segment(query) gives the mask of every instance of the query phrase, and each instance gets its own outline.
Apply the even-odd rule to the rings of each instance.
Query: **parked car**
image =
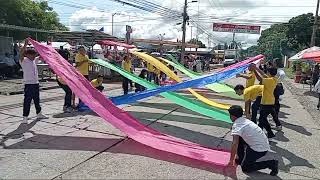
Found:
[[[234,59],[225,59],[223,62],[223,66],[226,67],[236,63],[236,60]]]

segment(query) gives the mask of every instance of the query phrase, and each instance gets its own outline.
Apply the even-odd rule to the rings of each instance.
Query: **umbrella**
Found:
[[[315,46],[310,48],[309,48],[302,51],[293,56],[289,59],[291,61],[300,60],[304,61],[302,60],[311,60],[316,62],[320,62],[320,47]]]

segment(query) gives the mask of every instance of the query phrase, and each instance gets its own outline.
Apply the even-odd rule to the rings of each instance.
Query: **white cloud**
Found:
[[[215,43],[232,42],[232,33],[228,33],[212,32],[212,22],[219,22],[248,23],[262,25],[262,30],[269,27],[266,22],[281,22],[286,21],[292,17],[303,13],[314,12],[313,0],[296,1],[290,0],[260,0],[262,1],[250,0],[197,0],[200,1],[198,8],[198,3],[192,3],[188,5],[188,12],[191,19],[196,21],[200,20],[198,24],[208,33],[213,37],[210,41]],[[165,33],[164,39],[181,39],[182,34],[181,25],[175,25],[180,20],[168,19],[163,19],[158,15],[147,13],[142,13],[126,12],[126,5],[116,11],[122,15],[114,15],[114,36],[124,37],[126,24],[133,26],[133,32],[132,36],[136,38],[154,39],[158,39],[160,34]],[[74,12],[69,21],[71,30],[78,30],[91,28],[96,29],[100,29],[103,25],[105,28],[105,32],[111,34],[111,22],[112,12],[100,12],[94,7],[89,9],[85,9]],[[159,4],[175,11],[182,12],[184,0],[158,0],[153,2]],[[257,35],[237,34],[235,39],[239,42],[244,42],[246,47],[255,44],[259,36]],[[199,38],[206,44],[208,44],[207,35],[202,31],[196,29],[196,24],[191,23],[195,27],[193,28],[192,37],[196,37],[199,31]],[[188,26],[186,36],[187,41],[191,38],[191,28]],[[289,6],[298,6],[296,7],[287,7]],[[310,7],[306,7],[309,3]]]

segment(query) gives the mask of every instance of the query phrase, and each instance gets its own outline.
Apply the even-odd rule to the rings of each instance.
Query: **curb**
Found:
[[[7,92],[0,92],[0,95],[5,95],[9,96],[10,95],[14,95],[23,94],[24,92],[22,89],[21,91]],[[41,88],[40,86],[40,91],[44,90],[48,90],[55,89],[59,88],[59,86],[52,86],[48,87],[43,87]]]

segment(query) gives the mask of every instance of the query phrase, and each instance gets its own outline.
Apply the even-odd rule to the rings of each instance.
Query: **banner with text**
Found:
[[[261,26],[247,25],[230,24],[222,23],[213,23],[213,31],[224,32],[244,33],[255,34],[260,34],[261,28]]]

